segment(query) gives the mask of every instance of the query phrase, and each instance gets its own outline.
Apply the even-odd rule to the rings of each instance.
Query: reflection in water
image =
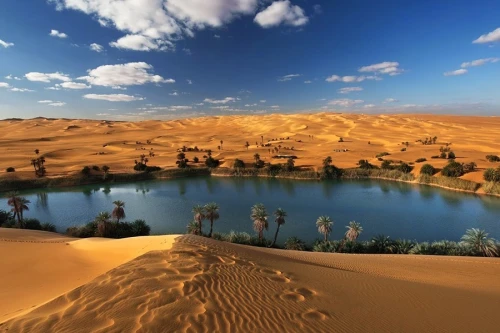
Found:
[[[40,192],[38,193],[37,194],[37,205],[46,209],[48,206],[48,194],[45,192]]]
[[[282,182],[283,188],[290,197],[295,197],[295,189],[294,182],[289,180],[288,180]]]
[[[434,199],[436,191],[429,186],[425,186],[421,185],[419,191],[420,195],[423,199],[430,200]]]
[[[111,193],[111,189],[109,185],[105,185],[102,191],[105,195],[109,195]]]
[[[207,190],[209,194],[213,194],[214,192],[214,185],[215,183],[213,178],[209,177],[207,177],[205,182]]]
[[[181,179],[178,183],[179,193],[182,197],[186,192],[186,183],[184,179]]]
[[[380,188],[383,193],[390,193],[391,189],[390,185],[389,184],[389,183],[384,182],[380,184]]]
[[[329,199],[333,198],[332,197],[333,190],[335,183],[331,181],[323,181],[322,183],[321,181],[322,187],[322,191],[325,198]]]
[[[456,192],[446,191],[443,190],[441,193],[441,198],[449,205],[455,207],[460,207],[461,205],[461,201],[460,196],[465,194],[460,194]]]
[[[90,197],[93,192],[93,190],[89,188],[84,188],[82,192],[86,197]]]
[[[150,191],[148,187],[147,186],[147,185],[141,183],[141,184],[136,185],[136,187],[135,189],[136,193],[140,193],[139,192],[143,194],[144,195]]]

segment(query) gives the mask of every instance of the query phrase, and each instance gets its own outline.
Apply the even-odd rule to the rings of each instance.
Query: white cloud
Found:
[[[278,109],[281,107],[278,105],[274,105],[270,107],[274,109]]]
[[[52,102],[54,103],[49,103],[48,105],[57,107],[61,107],[67,104],[64,102]]]
[[[88,94],[83,96],[83,98],[87,99],[102,100],[113,102],[129,102],[133,101],[144,100],[144,99],[145,98],[128,95],[122,94],[110,94],[106,95],[100,94]]]
[[[22,80],[21,78],[12,76],[10,73],[9,75],[5,76],[5,79],[11,80],[15,79],[13,80]]]
[[[207,98],[203,101],[205,102],[213,104],[225,104],[231,102],[235,102],[236,100],[235,98],[231,97],[227,97],[221,100],[216,100]]]
[[[67,89],[79,90],[82,89],[89,89],[92,87],[89,85],[87,85],[83,83],[69,82],[64,82],[61,84],[56,86],[58,87],[60,86]]]
[[[481,35],[480,37],[473,41],[473,43],[480,44],[488,43],[499,42],[500,40],[500,28],[498,28],[486,34]]]
[[[386,98],[383,103],[391,103],[398,102],[398,100],[393,98]]]
[[[382,79],[376,76],[344,76],[342,77],[337,75],[333,75],[331,76],[326,78],[325,82],[342,82],[347,83],[362,82],[366,80],[380,80]]]
[[[322,9],[321,5],[317,4],[313,6],[313,7],[315,14],[322,14]]]
[[[17,92],[34,92],[34,90],[32,90],[25,88],[14,88],[10,89],[10,91]]]
[[[191,85],[193,83],[192,80],[188,79],[186,80],[189,85]]]
[[[194,105],[198,106],[202,106],[205,104],[203,103],[197,103]]]
[[[373,108],[377,105],[371,104],[367,104],[362,107],[364,108]]]
[[[90,47],[90,50],[94,51],[99,53],[104,51],[104,47],[103,46],[96,43],[91,43],[89,49]]]
[[[53,87],[48,87],[44,89],[50,90],[53,90],[58,91],[62,89],[59,84],[57,84]]]
[[[215,33],[214,38],[220,39],[218,38],[221,38],[221,36],[216,34]]]
[[[0,39],[0,46],[5,47],[3,48],[8,48],[14,46],[14,43],[12,43],[6,42]]]
[[[309,80],[308,80],[303,82],[306,84],[310,84],[313,82]]]
[[[84,80],[93,85],[112,87],[138,85],[143,85],[147,83],[173,83],[176,81],[172,79],[165,79],[158,75],[154,75],[150,72],[154,67],[144,62],[131,63],[114,65],[104,65],[88,71],[88,76],[78,78],[78,80]]]
[[[342,88],[337,91],[342,94],[347,94],[353,92],[358,92],[363,90],[363,88],[361,87],[345,87],[347,88]]]
[[[178,96],[179,95],[178,92],[174,91],[176,92],[170,93],[168,94],[171,96]]]
[[[30,81],[39,82],[43,82],[48,83],[54,80],[67,82],[71,81],[69,75],[62,73],[57,72],[55,73],[48,73],[30,72],[25,75],[26,79]]]
[[[226,110],[230,108],[229,106],[214,106],[216,107],[211,107],[211,109]]]
[[[125,49],[139,51],[166,51],[174,48],[174,44],[169,41],[148,37],[141,35],[127,35],[122,37],[115,42],[110,42],[109,45],[113,47],[121,49]]]
[[[298,74],[288,74],[290,75],[286,75],[279,78],[278,79],[279,82],[283,82],[292,80],[295,77],[299,77],[302,75]]]
[[[364,101],[362,100],[343,99],[342,99],[338,99],[334,100],[330,100],[332,101],[328,102],[328,105],[331,105],[343,107],[350,107],[355,105],[358,104],[364,103]]]
[[[108,116],[111,114],[107,113],[99,113],[95,115],[99,116]]]
[[[4,82],[0,82],[0,88],[10,88],[10,87],[9,83]]]
[[[292,5],[289,0],[285,0],[283,1],[275,1],[268,7],[256,15],[254,21],[259,25],[264,28],[268,28],[276,26],[283,24],[291,26],[301,26],[307,24],[309,19],[305,14],[303,9],[296,5]]]
[[[170,108],[174,110],[189,110],[193,108],[190,106],[171,106]]]
[[[500,61],[500,58],[482,58],[484,59],[479,59],[469,62],[465,62],[461,64],[461,67],[464,68],[470,67],[481,66],[487,63],[495,63]]]
[[[166,42],[178,40],[184,36],[194,36],[194,30],[204,29],[206,27],[219,27],[241,15],[249,15],[255,13],[259,0],[212,0],[208,1],[200,0],[107,0],[48,0],[56,5],[57,10],[67,9],[80,11],[95,18],[102,26],[113,27],[129,36],[139,36],[143,39],[129,37],[124,40],[120,38],[113,46],[123,48],[146,51],[153,50],[164,50],[168,48],[172,48],[172,44]]]
[[[127,89],[126,87],[116,86],[112,86],[111,89],[118,90],[127,90]]]
[[[256,106],[259,104],[255,103],[253,104],[246,104],[245,107],[251,107]]]
[[[190,49],[188,48],[183,48],[183,52],[187,55],[192,55],[192,53]]]
[[[401,74],[404,70],[398,67],[401,65],[397,62],[381,62],[383,63],[379,63],[361,67],[358,71],[361,72],[372,72],[380,74],[387,74],[393,76]]]
[[[260,100],[260,103],[266,103],[268,101],[264,100]]]
[[[462,69],[464,68],[452,71],[449,71],[444,73],[444,76],[456,76],[466,74],[468,72],[467,69]]]
[[[53,31],[52,29],[49,35],[54,37],[61,38],[63,39],[69,37],[66,34],[53,29]]]
[[[53,103],[53,101],[51,100],[40,100],[42,101],[38,101],[38,103],[44,104]]]

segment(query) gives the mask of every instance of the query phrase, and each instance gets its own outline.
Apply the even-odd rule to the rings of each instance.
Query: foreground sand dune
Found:
[[[496,259],[418,256],[347,255],[312,253],[255,248],[220,242],[194,236],[182,236],[177,238],[171,249],[158,249],[144,254],[27,313],[18,316],[0,325],[0,331],[17,332],[354,332],[497,332],[500,321],[497,315],[500,298],[500,263]],[[27,267],[22,274],[29,274],[31,267]],[[38,244],[40,248],[48,244]]]
[[[269,150],[281,146],[280,154],[292,154],[297,156],[296,165],[318,168],[326,156],[331,155],[336,166],[353,168],[360,159],[367,159],[372,163],[380,165],[375,155],[388,151],[394,161],[414,162],[419,158],[425,158],[438,168],[443,167],[448,161],[440,159],[431,160],[431,156],[438,155],[440,146],[450,142],[459,162],[476,162],[479,168],[477,172],[466,174],[464,178],[481,182],[483,169],[497,165],[485,160],[487,154],[500,154],[500,143],[498,139],[499,117],[450,116],[444,115],[377,115],[317,113],[313,114],[289,114],[221,116],[165,121],[120,122],[91,120],[38,118],[26,120],[0,120],[0,150],[9,153],[0,155],[0,176],[5,176],[6,167],[14,167],[18,176],[35,177],[30,161],[34,156],[34,149],[39,149],[45,158],[49,177],[81,171],[85,165],[111,166],[111,172],[131,172],[135,160],[152,150],[156,153],[149,164],[164,167],[176,167],[176,150],[183,146],[212,150],[216,158],[221,159],[223,166],[231,167],[235,157],[252,164],[254,154],[258,153],[265,162],[281,162],[273,159]],[[434,136],[438,137],[436,145],[423,145],[415,141]],[[192,160],[195,156],[203,160],[203,152],[188,152],[186,157]],[[270,147],[256,146],[264,137],[264,143],[272,139]],[[401,152],[402,142],[410,142],[407,151]],[[414,172],[419,172],[422,163],[417,163]],[[348,152],[334,152],[346,148]],[[217,149],[223,140],[222,150]],[[250,145],[248,150],[245,146],[247,140]],[[345,142],[338,142],[342,136]]]

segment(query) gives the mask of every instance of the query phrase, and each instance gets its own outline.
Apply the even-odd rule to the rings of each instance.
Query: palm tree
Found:
[[[360,223],[354,221],[350,221],[348,226],[345,227],[348,229],[343,240],[339,247],[338,252],[341,252],[345,244],[346,240],[348,240],[352,242],[355,242],[363,230]]]
[[[250,216],[253,221],[254,230],[258,233],[259,240],[263,240],[263,229],[268,230],[268,220],[267,222],[268,215],[267,213],[264,205],[259,203],[260,204],[255,204],[251,209],[251,216]]]
[[[363,229],[361,226],[361,224],[355,221],[350,221],[348,226],[345,227],[348,229],[345,235],[345,238],[352,242],[356,241],[356,240],[359,236],[362,233]]]
[[[200,235],[199,232],[199,225],[197,221],[193,220],[194,221],[189,222],[187,226],[187,233],[190,234],[196,235]]]
[[[273,242],[271,245],[272,248],[276,243],[277,238],[279,231],[281,225],[285,224],[285,217],[287,217],[287,213],[281,208],[278,208],[274,213],[275,218],[276,216],[275,222],[277,223],[277,227]]]
[[[213,227],[213,222],[218,219],[219,219],[220,215],[219,214],[219,206],[215,203],[209,203],[204,206],[205,212],[205,218],[209,220],[210,222],[210,231],[208,237],[210,238],[212,237]]]
[[[324,235],[324,240],[326,243],[329,234],[331,233],[333,224],[334,224],[333,220],[328,216],[321,216],[317,219],[316,223],[317,229],[318,227],[318,232]]]
[[[488,237],[489,234],[482,230],[475,228],[466,230],[465,234],[461,239],[462,243],[469,246],[479,253],[483,254],[485,256],[492,257],[498,255],[498,250],[494,239]]]
[[[205,207],[200,205],[197,205],[193,207],[192,212],[194,215],[194,220],[197,224],[198,231],[197,232],[198,235],[202,235],[202,220],[206,218],[205,213]]]
[[[260,156],[257,152],[255,155],[254,153],[254,158],[256,163],[260,160]]]
[[[112,217],[115,218],[116,218],[117,222],[126,217],[124,209],[125,204],[123,201],[118,200],[113,202],[113,203],[115,206],[115,207],[112,212]]]
[[[106,165],[105,164],[102,168],[103,172],[104,172],[103,177],[104,180],[106,180],[108,173],[110,169],[110,167]]]
[[[105,237],[110,228],[110,221],[111,217],[109,213],[107,212],[100,212],[96,218],[95,217],[95,221],[97,224],[98,232],[100,237]]]
[[[23,211],[25,210],[29,210],[28,203],[29,205],[30,201],[23,197],[18,196],[18,192],[11,192],[7,194],[8,200],[8,205],[12,207],[11,210],[14,214],[14,218],[18,217],[17,218],[18,222],[20,228],[24,228],[23,217]]]

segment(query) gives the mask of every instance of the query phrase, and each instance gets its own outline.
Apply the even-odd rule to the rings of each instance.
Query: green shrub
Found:
[[[52,232],[56,232],[56,226],[54,224],[50,223],[42,223],[41,226],[41,230],[46,231]]]
[[[489,168],[484,171],[483,176],[484,180],[488,182],[500,182],[500,168],[498,169]]]
[[[424,174],[419,174],[417,181],[422,184],[434,184],[440,186],[445,187],[462,190],[475,192],[481,186],[478,183],[458,178],[450,177],[437,177],[431,176]]]
[[[194,157],[193,160],[194,163],[199,163],[199,158],[198,157]]]
[[[358,163],[359,168],[364,169],[374,169],[375,167],[375,166],[369,163],[368,160],[359,160]]]
[[[450,159],[455,159],[456,157],[454,152],[452,151],[451,150],[448,154],[447,158]]]
[[[412,171],[412,167],[406,163],[402,163],[397,167],[397,171],[398,170],[404,173],[410,173]]]
[[[242,160],[238,159],[235,159],[234,161],[233,168],[245,168],[245,164]]]
[[[340,245],[338,241],[320,241],[313,245],[313,251],[316,252],[326,252],[335,253],[339,246]]]
[[[291,237],[286,240],[284,245],[285,249],[290,250],[303,251],[306,249],[306,245],[303,241],[296,237]]]
[[[100,167],[96,165],[94,165],[93,167],[92,165],[92,170],[96,171],[100,171]]]
[[[8,221],[13,220],[13,216],[12,213],[4,210],[0,210],[0,225],[7,222]]]
[[[463,166],[464,173],[467,173],[475,171],[477,167],[477,164],[474,162],[470,162],[468,163],[464,163]]]
[[[496,155],[486,155],[486,159],[490,162],[500,162],[500,157]]]
[[[159,171],[163,170],[160,168],[162,167],[155,166],[145,166],[147,167],[143,170],[147,173]]]
[[[436,172],[435,168],[432,165],[428,164],[424,164],[421,169],[420,172],[421,174],[425,174],[431,176]]]
[[[39,220],[34,218],[27,218],[23,220],[24,226],[25,229],[34,230],[42,230],[42,228],[41,224]]]
[[[245,232],[237,232],[231,231],[226,237],[226,241],[233,243],[249,245],[251,241],[252,236],[249,234]]]
[[[90,175],[91,170],[89,166],[85,166],[81,171],[82,174],[87,176]]]
[[[6,172],[11,173],[11,172],[15,172],[15,168],[13,167],[8,167],[6,170]]]
[[[406,152],[407,150],[407,148],[401,148],[400,152],[401,151],[402,152]]]
[[[379,235],[377,235],[371,239],[370,248],[370,252],[382,254],[391,253],[392,249],[393,243],[389,236]]]
[[[389,170],[393,168],[392,165],[391,167],[392,162],[388,160],[384,160],[381,165],[381,168],[387,170]]]
[[[500,183],[498,182],[485,182],[482,186],[485,192],[486,193],[491,194],[495,194],[500,195]]]
[[[150,233],[151,227],[143,220],[141,218],[130,223],[131,227],[132,234],[135,236],[148,236]]]
[[[419,163],[427,161],[426,158],[419,158],[414,162]]]
[[[136,220],[133,222],[109,222],[108,227],[107,225],[106,234],[102,237],[111,238],[122,238],[140,236],[146,236],[150,234],[150,227],[146,224],[144,220]],[[78,227],[76,226],[67,228],[66,234],[73,237],[84,238],[101,236],[98,231],[98,224],[95,222],[90,222],[85,225]]]
[[[390,155],[391,154],[387,152],[383,152],[378,154],[374,157],[378,158]]]
[[[409,254],[415,245],[415,242],[410,240],[402,239],[398,239],[393,242],[393,243],[391,247],[391,252],[397,254]]]
[[[442,170],[441,173],[443,176],[450,177],[459,177],[463,175],[464,175],[464,168],[462,164],[454,161],[452,161],[446,165]]]
[[[205,164],[206,166],[210,168],[215,168],[219,166],[220,162],[220,161],[215,159],[210,156],[206,159]]]

